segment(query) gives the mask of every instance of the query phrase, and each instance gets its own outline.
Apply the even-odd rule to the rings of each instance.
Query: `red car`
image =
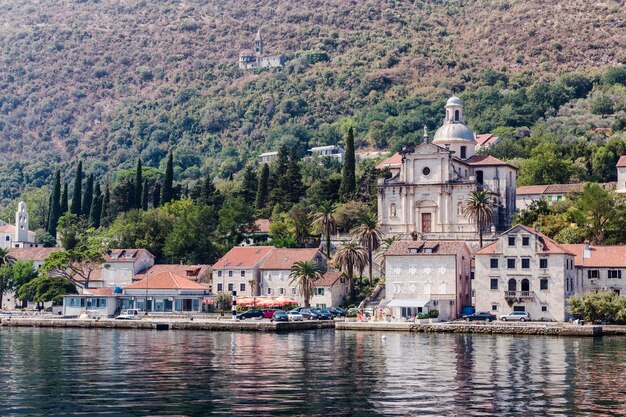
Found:
[[[263,309],[262,311],[264,315],[264,318],[270,319],[272,318],[274,313],[277,310],[273,309]]]

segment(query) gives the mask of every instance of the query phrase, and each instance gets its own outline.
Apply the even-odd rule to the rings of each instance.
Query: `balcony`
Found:
[[[508,299],[533,299],[534,297],[534,292],[532,291],[505,291],[505,298]]]

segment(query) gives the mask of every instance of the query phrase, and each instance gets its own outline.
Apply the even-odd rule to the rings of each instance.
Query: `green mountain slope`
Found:
[[[0,200],[14,197],[27,185],[48,185],[55,169],[60,166],[67,178],[77,158],[84,158],[87,170],[101,177],[112,171],[130,167],[139,155],[147,166],[159,167],[169,149],[175,148],[177,178],[198,178],[207,167],[223,178],[241,169],[250,156],[284,142],[298,143],[302,152],[310,144],[339,142],[344,118],[368,112],[368,119],[376,120],[376,112],[388,112],[389,102],[398,104],[392,111],[408,116],[395,126],[384,126],[375,134],[356,131],[362,146],[392,147],[418,136],[423,125],[435,128],[441,116],[441,100],[449,94],[475,89],[490,69],[533,80],[567,71],[593,71],[626,61],[626,12],[622,1],[589,2],[584,0],[529,1],[485,0],[472,1],[288,0],[202,0],[53,1],[0,1]],[[250,46],[257,28],[262,30],[268,53],[284,53],[289,59],[285,68],[247,72],[237,69],[238,52]],[[331,61],[311,63],[311,53],[325,52]]]

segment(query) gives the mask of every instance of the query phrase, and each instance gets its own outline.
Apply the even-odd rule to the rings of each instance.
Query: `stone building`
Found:
[[[325,255],[317,248],[310,249],[300,248],[279,248],[273,249],[269,256],[264,260],[260,267],[261,274],[256,293],[251,295],[282,296],[286,296],[294,299],[300,301],[302,297],[298,289],[298,284],[290,279],[291,267],[297,262],[308,261],[312,261],[316,262],[326,270],[327,260]]]
[[[443,125],[437,130],[431,144],[425,131],[423,143],[402,150],[399,157],[391,158],[389,164],[381,163],[391,169],[392,177],[378,181],[378,215],[383,233],[395,235],[417,235],[427,239],[467,239],[472,240],[477,238],[477,226],[462,214],[462,207],[472,191],[487,190],[490,194],[494,216],[492,227],[497,231],[504,231],[509,227],[515,210],[516,168],[492,156],[474,154],[477,144],[473,133],[465,124],[462,101],[456,97],[451,97],[446,104],[446,115]]]
[[[26,203],[24,202],[19,202],[15,217],[15,225],[0,222],[0,248],[34,248],[43,247],[43,244],[35,243],[35,232],[29,230],[29,215]]]
[[[249,281],[254,281],[256,287],[253,292],[258,295],[259,283],[261,279],[261,273],[260,266],[275,248],[271,246],[239,246],[233,248],[215,263],[212,267],[213,272],[212,287],[214,292],[228,292],[237,291],[239,295],[250,295]]]
[[[521,225],[517,225],[504,233],[494,242],[478,251],[475,255],[476,272],[473,284],[475,289],[477,311],[489,311],[498,316],[515,311],[525,311],[529,313],[532,320],[543,320],[566,321],[569,317],[567,310],[567,298],[581,291],[580,282],[576,280],[574,260],[575,256],[569,249],[531,228]]]
[[[622,296],[626,296],[626,246],[598,246],[586,244],[566,244],[561,245],[575,255],[576,279],[575,285],[584,292],[606,290],[611,290]]]
[[[239,55],[239,68],[242,69],[262,68],[275,67],[282,67],[285,62],[285,57],[282,55],[265,55],[264,42],[258,29],[254,42],[254,50],[246,49],[242,50]]]

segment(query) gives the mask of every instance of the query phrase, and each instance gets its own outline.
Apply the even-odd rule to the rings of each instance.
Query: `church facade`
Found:
[[[446,104],[446,115],[442,126],[437,130],[431,144],[425,131],[423,143],[405,149],[379,165],[389,167],[392,174],[391,178],[380,179],[377,185],[378,195],[378,216],[383,234],[426,239],[448,239],[475,240],[478,234],[477,226],[463,215],[463,206],[473,191],[484,190],[488,192],[492,201],[493,223],[486,231],[503,231],[509,229],[514,211],[517,168],[491,156],[475,154],[477,145],[474,134],[465,124],[462,101],[456,97],[451,97]]]
[[[261,36],[260,30],[258,30],[254,42],[254,50],[245,49],[240,52],[239,57],[239,68],[242,69],[262,68],[275,67],[282,67],[285,62],[285,57],[282,55],[265,55],[264,46],[264,42]]]

